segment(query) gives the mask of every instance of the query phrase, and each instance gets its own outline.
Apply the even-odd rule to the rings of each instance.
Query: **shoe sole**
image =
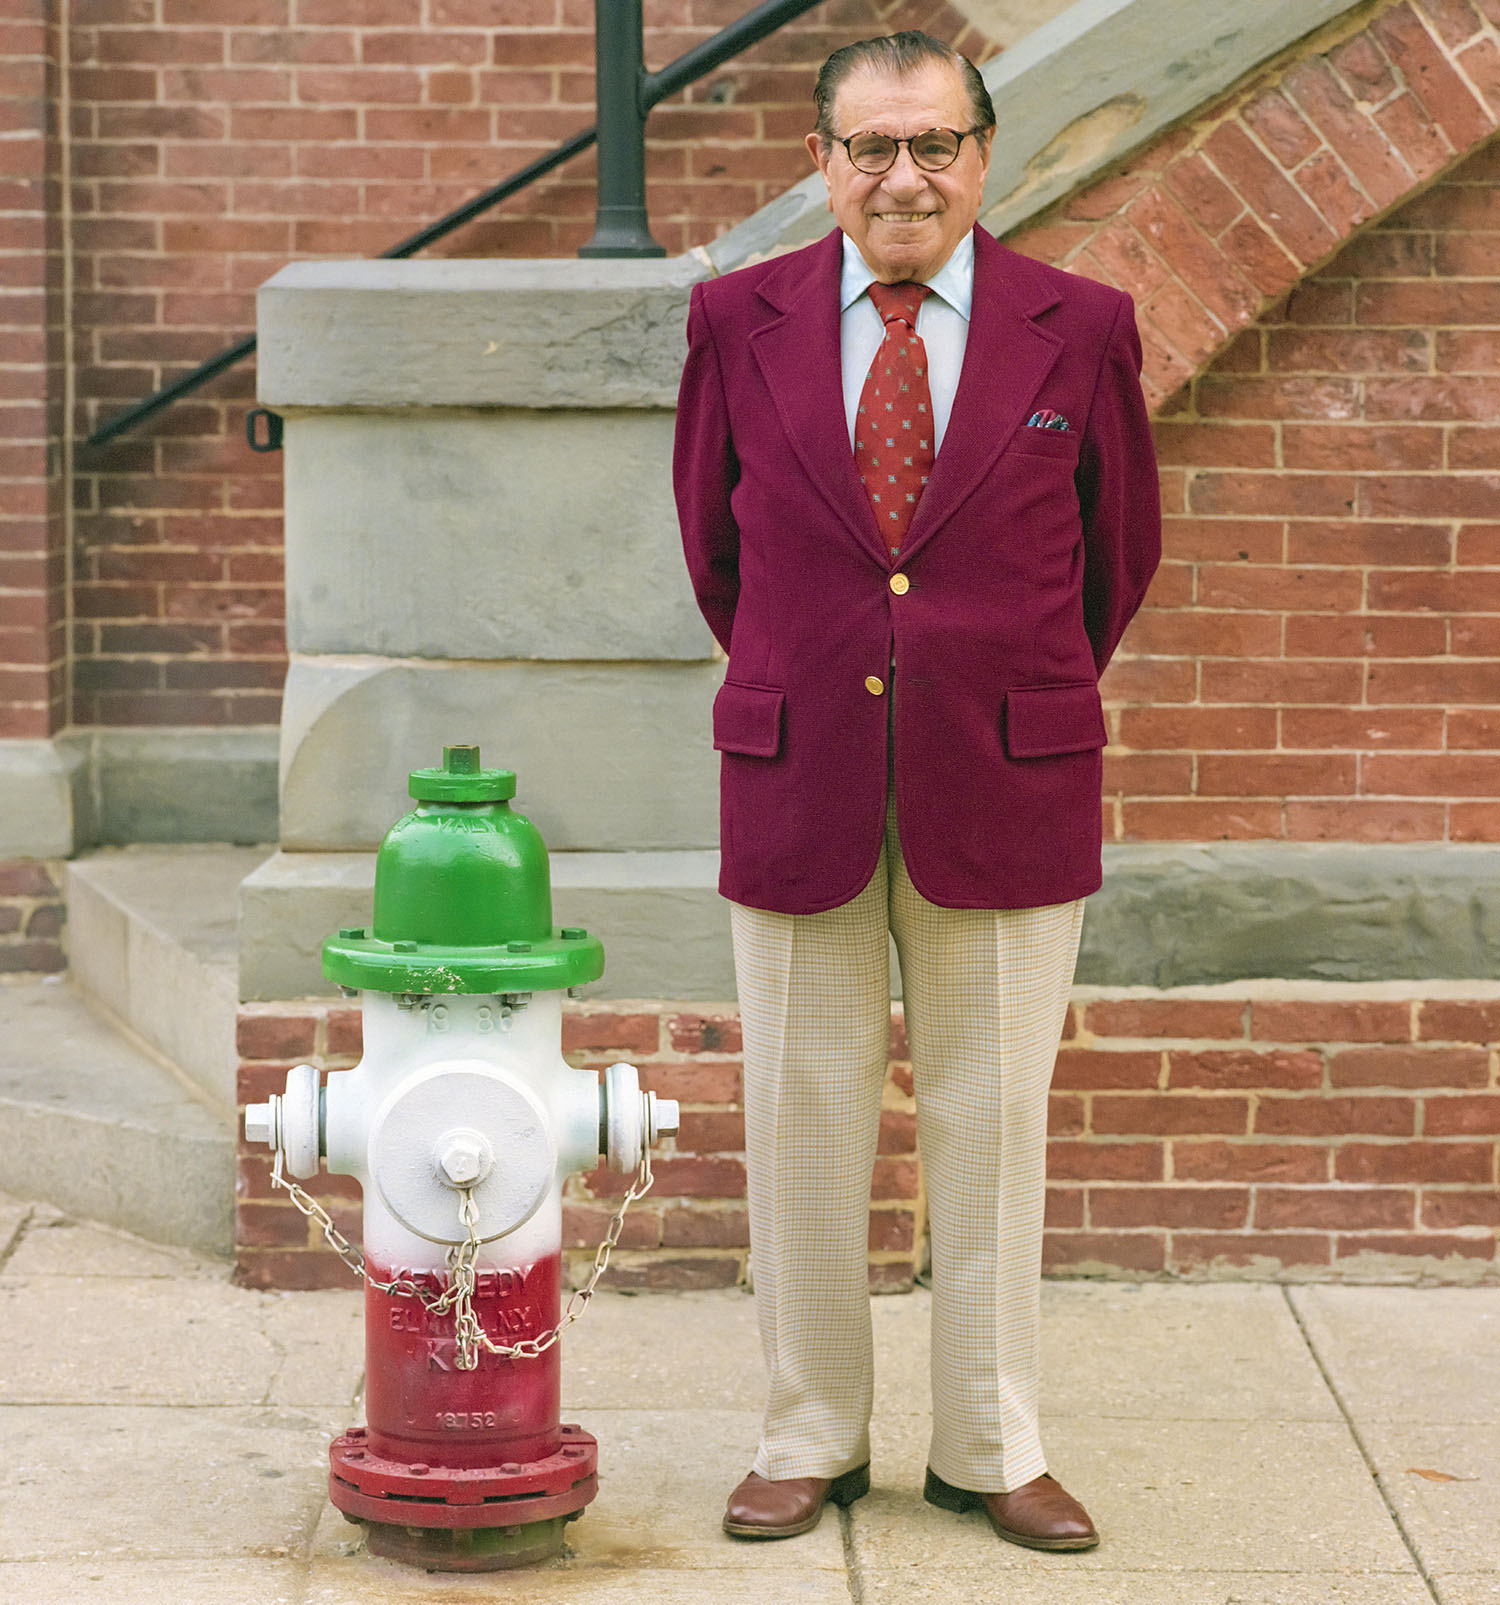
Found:
[[[1076,1552],[1096,1548],[1100,1540],[1097,1534],[1075,1538],[1045,1538],[1027,1535],[1005,1527],[991,1516],[985,1504],[985,1496],[981,1493],[960,1489],[948,1484],[928,1469],[924,1488],[924,1500],[936,1507],[955,1513],[982,1512],[997,1535],[1006,1541],[1033,1549],[1055,1552]]]
[[[831,1481],[824,1500],[803,1522],[779,1527],[734,1523],[726,1516],[722,1525],[725,1532],[733,1537],[760,1540],[769,1540],[798,1536],[815,1528],[821,1518],[825,1506],[831,1503],[845,1508],[869,1492],[871,1484],[868,1463],[843,1474]]]

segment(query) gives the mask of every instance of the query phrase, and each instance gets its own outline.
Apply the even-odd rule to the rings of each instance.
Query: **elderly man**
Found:
[[[1012,254],[976,225],[996,119],[974,66],[934,39],[914,31],[858,42],[829,58],[816,86],[817,128],[807,139],[839,228],[815,245],[694,288],[674,471],[687,562],[701,610],[730,661],[712,720],[722,760],[722,892],[729,900],[744,1037],[751,1246],[769,1395],[755,1466],[731,1496],[724,1528],[740,1538],[789,1537],[868,1490],[873,1350],[866,1273],[866,1219],[887,1053],[890,936],[899,954],[929,1207],[932,1260],[932,1428],[925,1498],[950,1511],[983,1510],[1001,1538],[1039,1548],[1075,1551],[1099,1541],[1086,1511],[1048,1474],[1038,1428],[1038,1324],[1047,1093],[1076,957],[1085,896],[1100,886],[1102,708],[1097,683],[1158,562],[1160,513],[1131,303],[1123,293]]]

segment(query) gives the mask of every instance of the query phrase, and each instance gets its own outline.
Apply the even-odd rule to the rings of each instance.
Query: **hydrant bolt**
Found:
[[[446,1134],[438,1141],[436,1158],[439,1172],[447,1184],[456,1188],[470,1187],[482,1181],[493,1166],[493,1149],[483,1135],[471,1129],[459,1129]]]
[[[274,1148],[279,1146],[277,1133],[279,1096],[273,1095],[267,1103],[248,1105],[245,1111],[245,1138],[248,1143],[269,1145]]]
[[[647,1133],[648,1143],[654,1144],[658,1137],[666,1135],[677,1135],[680,1123],[680,1106],[678,1100],[658,1097],[654,1092],[647,1092],[645,1096],[647,1105]]]

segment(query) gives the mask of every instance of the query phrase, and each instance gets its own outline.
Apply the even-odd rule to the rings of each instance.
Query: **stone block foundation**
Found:
[[[1128,1279],[1232,1279],[1499,1283],[1500,985],[1472,982],[1335,984],[1262,981],[1175,990],[1078,988],[1071,1004],[1053,1082],[1044,1272]],[[657,1161],[655,1189],[632,1208],[606,1285],[641,1288],[723,1287],[749,1280],[739,1022],[733,1006],[611,1002],[569,1006],[563,1048],[570,1063],[597,1069],[622,1058],[637,1064],[648,1087],[683,1104],[682,1130]],[[906,1291],[923,1271],[927,1227],[909,1065],[900,1008],[893,1009],[891,1061],[870,1210],[870,1281],[876,1291]],[[349,1275],[269,1179],[268,1158],[241,1145],[238,1187],[238,1279],[251,1286],[301,1288],[348,1285]],[[337,1070],[359,1058],[360,1011],[346,1004],[310,1001],[242,1006],[239,1022],[240,1106],[281,1090],[288,1066],[303,1060]],[[565,1191],[565,1247],[574,1284],[584,1278],[625,1181],[602,1170],[571,1178]],[[314,1187],[344,1231],[358,1241],[359,1189],[346,1178],[322,1176]]]

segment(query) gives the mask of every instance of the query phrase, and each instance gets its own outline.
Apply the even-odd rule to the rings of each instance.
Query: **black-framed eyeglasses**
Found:
[[[982,133],[977,127],[961,131],[945,128],[934,128],[902,139],[875,132],[860,132],[834,141],[844,147],[851,163],[857,170],[872,175],[884,173],[894,165],[901,145],[906,145],[914,165],[925,171],[940,171],[948,167],[957,159],[963,140]]]

